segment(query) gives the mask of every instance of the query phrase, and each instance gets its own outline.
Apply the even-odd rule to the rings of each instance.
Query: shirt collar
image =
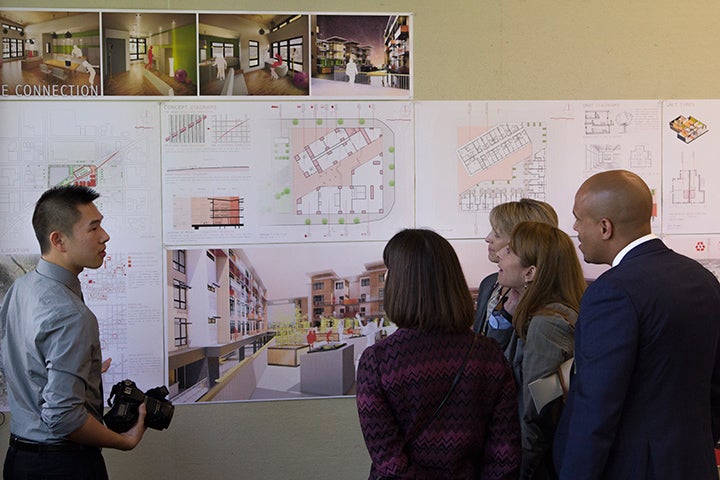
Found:
[[[612,267],[617,266],[628,252],[637,246],[641,244],[654,239],[659,238],[657,235],[650,233],[639,238],[633,241],[626,246],[617,254],[612,263]]]
[[[82,298],[81,284],[77,276],[65,268],[41,258],[40,257],[36,270],[39,274],[57,281],[65,285],[79,297]]]

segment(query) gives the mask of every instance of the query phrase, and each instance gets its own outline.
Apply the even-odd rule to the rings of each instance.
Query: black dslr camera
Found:
[[[170,424],[174,411],[174,405],[166,398],[169,392],[166,386],[152,388],[144,393],[139,389],[133,381],[126,379],[113,386],[108,401],[110,408],[103,418],[107,427],[118,433],[126,432],[136,424],[139,416],[139,405],[146,401],[146,411],[145,426],[158,430],[166,429]]]

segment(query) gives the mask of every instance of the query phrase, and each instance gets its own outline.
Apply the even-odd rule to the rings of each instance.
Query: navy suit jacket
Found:
[[[720,432],[720,284],[712,274],[698,263],[667,248],[660,239],[652,239],[633,248],[618,265],[608,270],[589,286],[583,297],[575,332],[575,365],[571,374],[570,391],[555,438],[554,458],[561,480],[600,479],[616,480],[669,479],[716,480],[718,475],[713,449]]]

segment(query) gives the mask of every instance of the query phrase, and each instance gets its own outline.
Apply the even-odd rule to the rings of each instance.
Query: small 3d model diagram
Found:
[[[677,133],[677,137],[684,142],[689,144],[690,143],[708,131],[708,126],[691,116],[687,117],[681,115],[672,120],[669,124],[670,128]]]

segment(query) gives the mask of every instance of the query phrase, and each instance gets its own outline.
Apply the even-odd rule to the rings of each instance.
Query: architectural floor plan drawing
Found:
[[[416,102],[416,138],[417,190],[422,192],[433,191],[433,196],[419,195],[416,199],[416,217],[419,224],[432,226],[452,238],[483,238],[489,231],[488,214],[495,205],[527,197],[549,202],[559,214],[561,228],[572,232],[572,192],[590,175],[607,169],[624,168],[636,171],[659,193],[661,146],[660,138],[661,106],[660,101],[574,101],[458,102]],[[659,216],[653,224],[660,228]]]
[[[689,233],[696,234],[714,234],[720,232],[720,190],[714,182],[718,177],[718,152],[720,148],[720,138],[713,127],[720,122],[718,111],[720,100],[676,100],[663,102],[663,187],[665,232],[669,234]]]
[[[585,110],[584,118],[585,134],[589,136],[598,135],[624,134],[628,132],[628,128],[634,120],[634,116],[632,112],[628,110],[618,109],[616,105],[604,105],[597,110],[592,106]],[[639,121],[644,121],[643,116],[640,116]]]
[[[553,110],[561,108],[561,104],[524,102],[524,108],[513,102],[421,102],[416,105],[416,157],[418,164],[417,190],[435,192],[432,197],[420,196],[416,199],[417,205],[416,215],[419,223],[432,226],[448,236],[457,238],[472,237],[484,237],[489,228],[487,216],[496,205],[526,197],[544,200],[546,195],[549,128],[548,121]]]
[[[653,158],[652,151],[648,149],[645,145],[637,145],[630,150],[630,165],[632,170],[644,168],[648,168],[652,167],[653,163]]]
[[[687,117],[680,115],[669,122],[669,127],[677,134],[677,138],[686,143],[690,143],[707,132],[708,128],[707,125],[692,116]]]
[[[631,170],[641,176],[652,190],[656,202],[652,225],[655,232],[660,233],[662,228],[661,173],[661,137],[658,133],[661,127],[661,103],[656,100],[642,101],[587,101],[567,102],[562,109],[552,113],[550,120],[550,149],[553,153],[553,160],[548,163],[546,200],[554,206],[559,216],[560,227],[571,234],[574,220],[572,213],[574,193],[584,180],[596,173],[608,170],[621,169]]]
[[[199,143],[163,142],[163,171],[165,187],[165,240],[167,244],[230,243],[236,242],[329,241],[347,239],[382,239],[388,237],[397,225],[412,223],[412,106],[406,102],[383,104],[340,102],[336,103],[256,103],[231,106],[224,104],[184,105],[185,109],[195,109],[191,117],[203,118],[206,131],[204,141]],[[164,113],[163,137],[172,138],[172,129],[183,128],[174,118],[183,114],[183,105],[175,104]]]
[[[504,123],[494,126],[480,135],[472,139],[457,150],[457,154],[464,171],[459,174],[459,210],[468,212],[481,211],[488,213],[497,204],[529,197],[542,200],[544,196],[545,149],[543,144],[533,146],[533,134],[538,140],[545,135],[546,126],[540,122],[530,124],[514,124]],[[459,128],[459,136],[470,129]]]
[[[457,153],[469,176],[489,168],[516,152],[531,144],[531,139],[522,125],[503,123],[492,128],[469,142],[458,149]]]
[[[610,112],[607,110],[589,110],[585,112],[585,132],[587,135],[606,134],[611,133],[611,128],[613,124],[612,120],[610,118]]]
[[[273,138],[273,159],[268,175],[273,195],[263,195],[261,208],[266,214],[263,220],[265,230],[275,231],[284,226],[301,232],[303,239],[327,240],[351,238],[364,239],[382,238],[391,235],[393,223],[407,224],[412,216],[412,202],[408,202],[412,194],[412,138],[409,121],[412,117],[412,105],[405,103],[381,104],[350,103],[284,105],[276,109],[280,127],[279,131]]]
[[[687,169],[679,171],[679,175],[672,179],[672,191],[671,202],[675,205],[689,205],[694,204],[699,205],[703,205],[706,200],[705,178],[693,169]]]
[[[371,127],[338,127],[330,129],[308,143],[304,143],[309,136],[298,128],[293,132],[293,136],[298,142],[292,157],[292,177],[293,196],[299,223],[321,216],[344,216],[356,223],[382,218],[392,207],[394,200],[394,163],[384,160],[390,156],[384,150],[384,145],[393,141],[393,132],[375,120],[376,125]]]

